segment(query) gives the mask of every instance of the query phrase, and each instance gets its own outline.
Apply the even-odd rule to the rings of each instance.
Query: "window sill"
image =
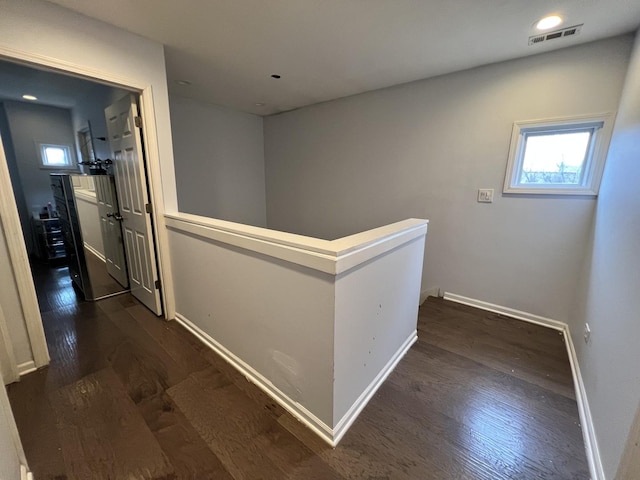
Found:
[[[564,188],[562,187],[556,188],[545,186],[543,187],[508,187],[503,189],[503,193],[508,194],[516,195],[520,194],[525,195],[532,195],[575,196],[586,196],[597,197],[598,192],[588,188]]]

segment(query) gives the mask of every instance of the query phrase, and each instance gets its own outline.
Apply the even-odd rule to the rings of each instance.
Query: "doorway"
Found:
[[[134,98],[136,105],[140,100],[138,94],[124,89],[9,62],[0,62],[0,90],[6,86],[8,91],[1,91],[0,128],[7,165],[24,240],[24,250],[28,255],[31,270],[26,272],[35,287],[40,313],[62,307],[77,305],[117,294],[128,289],[130,275],[120,279],[108,270],[110,253],[101,232],[108,223],[119,225],[120,212],[116,204],[104,201],[104,179],[113,177],[117,162],[102,165],[104,175],[88,175],[99,160],[114,159],[104,109],[120,98]],[[34,319],[24,307],[25,299],[21,294],[27,332],[18,332],[16,336],[29,339],[34,358],[40,350],[40,358],[27,361],[21,352],[15,351],[15,362],[20,375],[47,363],[46,344],[38,345],[38,338],[29,332],[28,318]],[[61,195],[69,205],[64,205],[51,189],[53,173],[67,181],[71,189]],[[150,205],[144,156],[140,155],[136,160],[143,190],[137,193],[147,195],[146,208]],[[69,225],[77,223],[80,241],[65,240],[64,221]],[[82,267],[74,269],[78,277],[85,277],[84,282],[77,283],[70,264],[75,251],[75,257],[83,256]],[[154,262],[155,276],[144,277],[147,286],[156,284],[159,271],[155,254],[145,260]],[[82,165],[87,159],[83,154],[89,151],[88,140],[93,142],[93,152],[87,155],[92,165]],[[161,298],[158,291],[155,313],[162,314]],[[62,211],[75,213],[76,218],[63,218]],[[101,267],[99,278],[88,273]],[[149,225],[150,241],[154,242],[152,225]],[[22,98],[24,94],[35,96],[37,100]],[[15,330],[7,332],[13,342]],[[111,211],[99,208],[102,202],[102,207],[112,207]],[[113,288],[119,283],[119,291]],[[46,331],[48,337],[54,333]]]

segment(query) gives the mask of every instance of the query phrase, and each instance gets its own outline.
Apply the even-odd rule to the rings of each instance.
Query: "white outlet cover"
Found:
[[[492,203],[493,201],[494,189],[480,189],[479,188],[478,193],[477,201],[481,203]]]

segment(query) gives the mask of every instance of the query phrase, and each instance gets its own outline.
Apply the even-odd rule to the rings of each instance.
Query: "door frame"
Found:
[[[5,379],[0,372],[0,387],[3,391],[0,391],[0,416],[4,416],[8,425],[10,432],[10,439],[15,449],[17,458],[20,464],[21,470],[21,479],[26,480],[24,479],[33,478],[27,475],[29,472],[26,457],[17,426],[13,413],[8,395],[7,390],[4,386],[8,379]]]
[[[153,232],[155,240],[164,317],[167,321],[175,318],[175,299],[170,265],[169,244],[164,214],[165,208],[162,184],[162,176],[152,89],[151,84],[143,84],[131,79],[113,75],[109,72],[88,68],[83,65],[63,61],[53,58],[0,46],[0,59],[83,79],[133,91],[139,95],[141,116],[143,125],[143,143],[145,150],[144,160],[147,173],[150,201],[152,206]],[[10,179],[4,149],[0,143],[0,215],[7,240],[10,261],[13,268],[25,321],[34,358],[35,368],[49,364],[49,356],[43,326],[13,190]]]

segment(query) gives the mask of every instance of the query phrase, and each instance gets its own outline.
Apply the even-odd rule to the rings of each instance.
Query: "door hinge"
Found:
[[[145,209],[146,213],[151,214],[152,212],[152,208],[151,203],[147,203],[145,206]]]
[[[159,290],[161,288],[161,284],[160,280],[156,280],[155,283],[155,288]]]
[[[140,116],[135,116],[134,119],[135,126],[138,128],[142,128],[142,120]]]

